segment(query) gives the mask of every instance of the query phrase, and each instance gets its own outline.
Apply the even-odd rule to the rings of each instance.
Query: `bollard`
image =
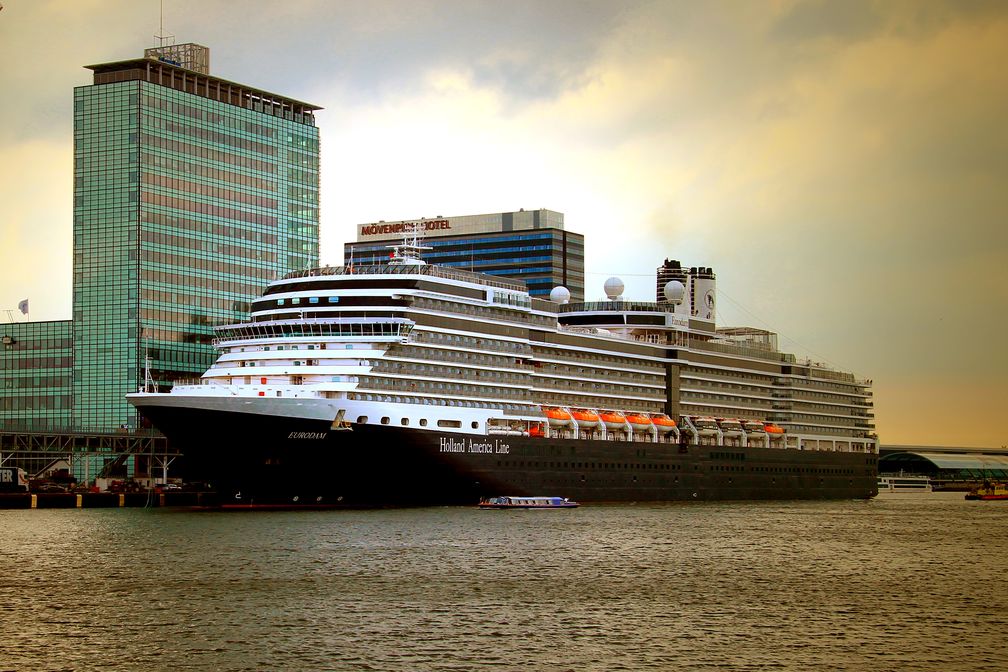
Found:
[[[35,509],[37,508],[37,495],[35,494],[31,494],[30,501],[31,501],[30,508]]]
[[[125,503],[125,496],[122,492],[119,495],[119,501],[118,506],[120,507],[124,507]]]
[[[82,508],[82,495],[77,493],[76,498],[76,508]]]

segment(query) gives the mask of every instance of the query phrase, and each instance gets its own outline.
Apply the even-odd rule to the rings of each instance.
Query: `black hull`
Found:
[[[345,430],[333,430],[330,423],[297,418],[145,405],[139,408],[184,456],[183,471],[187,481],[206,481],[218,494],[222,504],[321,507],[359,507],[447,505],[476,505],[481,498],[501,495],[566,497],[580,502],[823,499],[871,498],[877,494],[877,456],[871,454],[714,446],[689,446],[667,443],[539,438],[514,435],[473,436],[411,428],[356,424]]]

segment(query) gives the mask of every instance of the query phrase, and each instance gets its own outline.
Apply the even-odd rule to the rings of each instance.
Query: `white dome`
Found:
[[[617,277],[611,277],[605,281],[604,288],[605,293],[610,300],[616,300],[621,298],[625,287],[623,281]]]
[[[560,286],[556,286],[551,291],[550,296],[550,300],[556,303],[565,304],[569,302],[570,298],[570,292],[566,287]]]
[[[685,287],[679,280],[670,280],[664,287],[664,294],[667,301],[676,304],[680,304],[684,298],[685,292]]]

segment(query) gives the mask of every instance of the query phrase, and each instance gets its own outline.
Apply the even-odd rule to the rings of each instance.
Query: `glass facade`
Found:
[[[146,359],[158,389],[167,390],[175,380],[198,377],[213,363],[213,326],[245,320],[250,303],[270,280],[291,271],[318,266],[318,202],[319,136],[310,114],[293,115],[268,99],[230,94],[231,83],[221,95],[221,79],[185,80],[193,74],[171,70],[171,86],[145,80],[143,71],[123,69],[118,82],[114,68],[104,67],[101,82],[74,89],[74,235],[73,302],[74,339],[73,408],[75,425],[84,431],[137,426],[138,416],[123,397],[143,385]]]
[[[524,231],[483,232],[457,236],[427,237],[422,244],[433,249],[423,252],[423,259],[429,263],[507,277],[525,282],[531,296],[547,299],[554,286],[563,285],[571,291],[571,301],[582,301],[584,296],[584,235],[560,229],[549,228]],[[352,247],[353,263],[362,265],[388,262],[389,245],[401,243],[401,238],[390,238],[383,241],[371,241],[345,244],[344,257],[346,263],[350,263]]]
[[[57,321],[18,322],[0,325],[0,430],[58,430],[71,427],[72,387],[71,383],[73,356],[72,322],[67,320]]]

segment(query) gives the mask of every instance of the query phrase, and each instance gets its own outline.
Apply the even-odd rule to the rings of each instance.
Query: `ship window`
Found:
[[[300,298],[296,297],[291,299],[291,303],[292,305],[296,305],[300,304]]]
[[[326,298],[329,303],[338,303],[339,301],[339,297],[335,296],[330,296]]]
[[[401,421],[401,425],[405,426],[409,425],[409,418],[402,418]]]
[[[285,303],[285,299],[278,299],[277,302],[277,306],[283,306]]]
[[[428,423],[427,419],[424,418],[419,421],[420,426],[426,427]]]
[[[443,428],[461,428],[461,422],[457,420],[438,420],[437,425]]]
[[[358,424],[366,424],[368,420],[368,416],[358,416],[357,421]]]
[[[381,418],[381,424],[385,425],[389,424],[390,420],[390,418],[386,416]]]
[[[471,426],[473,429],[477,429],[479,425],[480,424],[476,421],[471,422]]]
[[[309,299],[309,303],[312,304],[318,304],[319,302],[319,298],[317,297],[310,297]]]

